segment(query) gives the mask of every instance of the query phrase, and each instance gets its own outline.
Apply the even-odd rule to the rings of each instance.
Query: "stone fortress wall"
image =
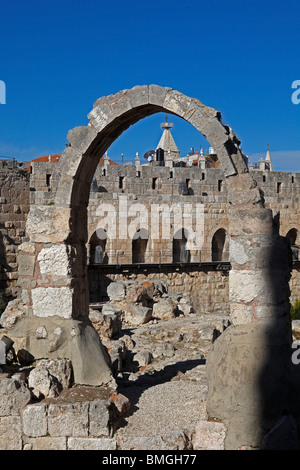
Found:
[[[30,176],[26,166],[20,163],[12,160],[0,160],[0,261],[1,265],[0,280],[0,292],[2,296],[0,304],[0,312],[3,308],[2,302],[13,297],[17,296],[18,288],[17,284],[18,280],[18,261],[17,259],[18,247],[22,242],[25,236],[25,227],[30,201]]]
[[[106,289],[111,281],[127,279],[159,279],[168,283],[169,290],[190,295],[195,307],[204,312],[229,312],[228,275],[229,266],[220,266],[216,261],[228,261],[228,201],[225,177],[221,168],[190,168],[158,166],[158,164],[142,165],[137,160],[135,165],[112,165],[107,162],[98,166],[91,187],[88,216],[88,242],[90,302],[106,301]],[[178,258],[174,264],[173,238],[151,240],[151,225],[149,216],[148,223],[149,239],[140,264],[138,258],[134,260],[133,240],[129,237],[123,240],[118,239],[118,218],[116,239],[99,240],[96,233],[100,216],[99,208],[104,204],[111,204],[119,217],[121,199],[126,200],[128,211],[135,203],[144,205],[150,215],[153,204],[181,205],[190,204],[194,211],[197,204],[204,204],[204,243],[202,249],[191,251],[184,263]],[[254,170],[250,168],[251,172],[264,194],[266,205],[274,211],[280,211],[280,234],[286,236],[289,232],[296,235],[296,239],[291,242],[299,245],[300,233],[300,173],[294,173]],[[54,203],[55,194],[60,174],[60,162],[32,162],[29,169],[30,175],[30,188],[29,195],[31,204],[50,205]],[[299,263],[294,263],[292,278],[290,282],[292,303],[300,296],[300,274]],[[94,259],[97,245],[101,246],[102,257],[100,262]],[[213,244],[222,244],[219,252],[213,254]],[[175,221],[171,211],[171,224]],[[218,236],[226,238],[218,240]],[[161,217],[160,228],[163,222]]]

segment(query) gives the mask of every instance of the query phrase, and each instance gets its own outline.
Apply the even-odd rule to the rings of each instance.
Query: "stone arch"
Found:
[[[229,250],[228,235],[225,229],[223,228],[218,228],[220,229],[216,230],[212,238],[211,245],[211,256],[212,261],[228,261],[229,254]]]
[[[193,125],[210,143],[217,153],[226,177],[248,172],[246,160],[239,147],[240,141],[229,126],[222,123],[220,112],[203,104],[199,100],[185,96],[181,93],[170,88],[152,85],[148,86],[138,86],[128,90],[123,90],[116,94],[101,98],[95,102],[93,109],[89,114],[89,126],[76,127],[68,132],[68,139],[70,146],[66,148],[61,157],[62,173],[55,201],[57,205],[79,206],[88,204],[90,184],[100,158],[119,135],[132,125],[147,116],[160,112],[177,115]]]
[[[214,109],[206,106],[196,99],[188,97],[170,88],[151,85],[135,87],[97,100],[89,116],[89,125],[75,128],[69,131],[68,136],[69,145],[64,151],[60,160],[60,179],[54,203],[52,206],[31,205],[26,228],[29,244],[20,248],[20,252],[30,269],[19,276],[24,285],[23,296],[29,316],[32,320],[32,334],[26,330],[28,348],[34,354],[47,357],[71,357],[74,369],[76,383],[99,384],[108,381],[111,374],[101,343],[88,319],[89,311],[89,292],[87,270],[87,210],[91,184],[99,159],[117,137],[131,125],[145,117],[158,112],[165,112],[176,115],[186,120],[203,134],[217,153],[227,180],[228,196],[234,221],[241,218],[240,213],[249,218],[254,210],[254,217],[259,221],[265,217],[263,234],[270,229],[271,211],[264,209],[261,194],[248,170],[246,159],[239,148],[240,142],[230,127],[222,123],[220,113]],[[35,338],[35,325],[39,319],[52,328],[51,318],[55,316],[55,324],[60,325],[64,334],[56,349],[46,341],[42,343]],[[249,224],[247,236],[254,233],[259,224],[253,226]],[[243,302],[243,294],[239,293],[233,300]],[[245,234],[234,234],[235,240]],[[112,207],[111,220],[116,216]],[[74,332],[72,340],[68,340],[70,333]],[[234,230],[240,225],[233,223]],[[239,275],[243,269],[239,266]]]

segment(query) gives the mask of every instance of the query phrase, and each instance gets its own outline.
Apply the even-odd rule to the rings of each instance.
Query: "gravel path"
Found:
[[[206,419],[204,398],[206,394],[206,386],[194,382],[180,381],[173,381],[146,388],[139,387],[128,390],[122,391],[130,400],[133,405],[132,414],[125,419],[125,426],[118,431],[118,435],[131,436],[141,436],[146,437],[163,436],[178,430],[187,430],[192,433],[196,423],[201,419]]]
[[[138,328],[131,331],[131,337],[135,345],[131,354],[136,354],[141,351],[152,351],[155,360],[142,372],[128,373],[128,380],[121,381],[119,391],[129,399],[131,404],[130,414],[124,418],[122,423],[116,434],[119,440],[150,438],[155,439],[168,436],[173,433],[185,432],[191,436],[198,421],[207,419],[206,412],[206,403],[207,389],[205,357],[212,344],[213,331],[216,324],[219,328],[222,323],[222,317],[193,316],[180,318]],[[165,345],[174,345],[173,350]]]

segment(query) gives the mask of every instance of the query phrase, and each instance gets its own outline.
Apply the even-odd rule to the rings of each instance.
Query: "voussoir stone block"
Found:
[[[71,129],[68,133],[67,138],[71,145],[71,147],[73,147],[80,151],[81,153],[85,153],[97,135],[97,131],[90,127],[81,126]]]
[[[169,90],[167,94],[166,95],[164,102],[164,107],[169,110],[175,114],[180,116],[182,117],[190,110],[192,103],[192,99],[184,95],[178,91],[176,90]]]
[[[133,107],[137,107],[141,106],[146,105],[149,103],[149,88],[146,84],[141,86],[137,86],[133,87],[130,91],[130,97],[131,103]]]
[[[163,107],[164,101],[167,93],[173,89],[169,87],[162,87],[153,84],[149,86],[149,103],[158,106]]]
[[[94,127],[98,132],[102,131],[108,123],[112,121],[114,117],[114,113],[107,102],[107,99],[101,99],[96,101],[94,105],[93,110],[88,114],[88,118],[90,121],[89,125]]]

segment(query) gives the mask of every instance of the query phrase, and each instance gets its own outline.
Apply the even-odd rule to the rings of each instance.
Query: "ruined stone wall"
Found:
[[[119,209],[120,196],[127,197],[128,207],[136,203],[144,204],[150,211],[152,204],[193,204],[202,203],[204,207],[204,244],[201,251],[196,251],[191,254],[191,262],[212,262],[212,239],[216,231],[221,228],[228,232],[229,221],[226,183],[222,169],[178,168],[170,168],[155,166],[110,166],[104,167],[98,166],[91,188],[89,208],[89,240],[96,230],[99,219],[98,207],[103,203],[108,203]],[[15,295],[18,289],[17,283],[18,269],[16,251],[23,238],[29,203],[48,205],[53,204],[60,175],[60,164],[48,162],[31,163],[31,170],[26,167],[12,167],[12,163],[2,163],[0,174],[1,180],[1,214],[2,260],[1,289],[10,296]],[[267,207],[280,212],[280,232],[284,237],[291,228],[296,228],[300,232],[300,203],[300,173],[266,172],[254,170],[253,174],[258,184],[263,190]],[[213,270],[205,272],[204,268],[195,270],[193,275],[164,268],[164,272],[158,271],[147,275],[152,278],[161,276],[166,280],[173,291],[191,290],[195,306],[202,306],[203,310],[210,311],[212,305],[218,306],[221,302],[226,310],[228,306],[228,278]],[[146,263],[172,263],[172,240],[151,240],[148,245],[146,255]],[[132,239],[122,240],[107,240],[106,249],[110,263],[131,263],[132,255]],[[105,284],[100,275],[90,281],[92,299],[105,297]],[[300,269],[293,269],[290,285],[292,302],[300,296]],[[227,260],[228,244],[224,248],[224,260]],[[101,276],[112,280],[120,275]]]
[[[30,204],[39,204],[43,205],[52,204],[54,200],[60,176],[60,162],[31,162],[29,170],[30,172]]]
[[[18,276],[17,253],[18,247],[22,242],[25,235],[25,228],[27,215],[29,211],[29,174],[26,166],[14,161],[1,160],[0,163],[0,210],[0,261],[1,265],[0,282],[0,292],[4,297],[6,301],[16,296],[18,292],[17,282]]]
[[[175,266],[155,266],[145,268],[134,266],[127,268],[112,269],[108,266],[98,267],[99,266],[91,267],[89,271],[90,299],[91,303],[103,302],[108,300],[107,293],[107,287],[112,282],[128,280],[159,280],[168,286],[168,291],[182,295],[189,298],[196,310],[202,313],[216,313],[229,314],[229,290],[228,273],[225,271],[219,271],[214,268],[206,268],[199,266],[190,266],[186,265],[180,268]]]
[[[228,232],[229,221],[228,216],[227,188],[222,169],[201,169],[152,167],[110,166],[106,168],[98,167],[92,186],[89,209],[89,240],[95,232],[99,218],[99,207],[105,202],[113,205],[116,211],[119,212],[119,203],[121,196],[127,195],[128,201],[128,207],[136,203],[144,204],[150,213],[151,204],[158,204],[189,203],[195,205],[201,202],[204,206],[204,243],[201,252],[197,251],[190,256],[193,262],[202,261],[207,262],[212,261],[212,239],[217,230],[221,228]],[[265,205],[275,211],[280,211],[280,235],[285,236],[291,228],[296,228],[300,234],[300,212],[299,208],[300,186],[300,173],[269,172],[253,171],[255,179],[264,192]],[[123,240],[107,240],[106,249],[109,263],[131,263],[132,239]],[[159,240],[158,242],[152,241],[148,244],[145,262],[151,263],[172,262],[172,240]],[[300,297],[300,270],[294,267],[290,284],[291,290],[291,302]],[[214,298],[215,286],[219,284],[217,280],[204,288],[207,297]],[[182,194],[182,182],[186,183],[185,194]],[[226,260],[228,245],[226,245],[223,260]],[[216,275],[212,273],[211,278]],[[202,283],[200,289],[202,291]]]
[[[265,205],[275,211],[280,211],[280,234],[285,237],[291,229],[295,228],[298,232],[298,236],[296,241],[296,245],[300,245],[300,173],[268,172],[255,171],[255,178],[263,190],[266,202]],[[290,283],[291,295],[291,302],[295,302],[296,299],[300,299],[300,270],[299,265],[294,267]],[[299,262],[300,260],[300,253],[299,255]]]

